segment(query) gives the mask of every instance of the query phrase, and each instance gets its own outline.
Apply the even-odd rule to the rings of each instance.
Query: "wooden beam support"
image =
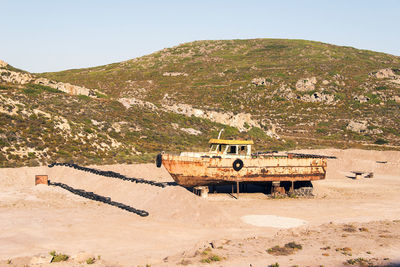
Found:
[[[237,199],[239,199],[239,181],[236,182],[237,192]]]

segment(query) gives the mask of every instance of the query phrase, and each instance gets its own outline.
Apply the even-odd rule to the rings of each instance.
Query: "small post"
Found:
[[[42,184],[48,185],[48,175],[36,175],[35,178],[35,185]]]
[[[239,181],[236,182],[237,192],[237,199],[239,199]]]
[[[294,181],[292,181],[291,184],[290,192],[293,193],[294,191]]]

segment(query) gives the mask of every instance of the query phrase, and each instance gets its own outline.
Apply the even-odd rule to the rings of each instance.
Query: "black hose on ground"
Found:
[[[139,183],[147,184],[159,187],[164,188],[170,184],[168,183],[164,183],[138,178],[133,178],[127,177],[119,173],[118,173],[111,171],[104,171],[92,168],[85,167],[77,165],[78,164],[64,163],[59,163],[55,162],[50,164],[49,163],[48,167],[51,168],[55,166],[61,166],[70,167],[79,170],[83,171],[88,172],[102,176],[119,179],[132,182]]]
[[[105,197],[97,194],[80,189],[76,189],[62,183],[54,182],[49,181],[49,185],[54,186],[60,187],[72,193],[80,196],[85,198],[100,202],[113,206],[114,206],[132,213],[134,213],[142,217],[145,217],[149,215],[148,211],[136,209],[132,207],[119,202],[113,201],[109,197]]]

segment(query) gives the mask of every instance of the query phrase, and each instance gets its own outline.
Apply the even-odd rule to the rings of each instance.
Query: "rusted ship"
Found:
[[[293,182],[302,181],[311,181],[325,179],[326,175],[327,161],[327,157],[316,155],[293,153],[284,153],[275,151],[252,153],[253,140],[232,140],[212,139],[209,141],[210,147],[209,152],[183,152],[177,155],[162,153],[158,155],[156,160],[157,168],[163,165],[177,183],[183,186],[188,187],[251,182],[291,182],[293,188]]]

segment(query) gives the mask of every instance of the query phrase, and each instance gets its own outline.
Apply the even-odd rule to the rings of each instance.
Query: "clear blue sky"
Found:
[[[64,0],[0,0],[1,27],[0,36],[0,58],[13,66],[33,72],[42,72],[101,65],[126,60],[189,41],[212,39],[283,38],[313,40],[394,54],[400,56],[400,1],[396,0],[371,1],[367,0],[308,0],[300,1],[234,0],[162,1],[150,0],[144,1]]]

